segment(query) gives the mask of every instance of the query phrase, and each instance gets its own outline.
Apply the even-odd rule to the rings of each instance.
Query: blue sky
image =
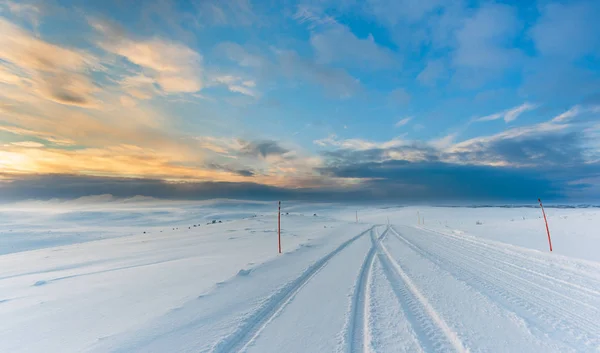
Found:
[[[408,201],[525,201],[539,197],[560,201],[593,201],[600,197],[600,34],[600,3],[596,1],[366,1],[264,1],[234,0],[212,1],[156,0],[138,2],[112,1],[0,1],[0,167],[0,187],[7,198],[75,197],[98,193],[122,195],[141,193],[159,197],[212,197],[403,200]]]

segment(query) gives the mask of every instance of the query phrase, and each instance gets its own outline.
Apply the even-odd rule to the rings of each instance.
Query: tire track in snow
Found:
[[[496,268],[511,276],[520,278],[522,280],[527,280],[531,287],[536,287],[542,291],[547,292],[565,303],[576,306],[581,305],[586,306],[591,314],[600,317],[600,311],[598,307],[600,303],[600,292],[592,289],[535,271],[529,270],[530,261],[523,259],[513,259],[517,264],[506,261],[507,256],[502,256],[503,252],[496,253],[492,250],[484,246],[480,246],[469,240],[465,240],[461,237],[448,236],[440,240],[456,243],[461,242],[461,251],[466,255],[470,254],[472,258],[482,259],[487,262],[493,261]],[[597,286],[594,282],[589,282],[590,287]],[[527,266],[517,265],[519,263],[527,263]],[[568,292],[564,292],[564,287],[569,287]],[[485,253],[485,257],[481,256]]]
[[[452,350],[461,353],[466,353],[470,351],[465,347],[458,336],[446,323],[432,306],[406,273],[381,242],[377,242],[378,256],[385,273],[399,301],[404,308],[407,318],[411,321],[414,330],[418,337],[423,350],[428,352],[430,351],[445,352]],[[390,229],[389,226],[379,239],[384,239]]]
[[[579,308],[579,312],[572,310],[579,307],[572,303],[567,305],[554,303],[546,298],[550,293],[539,294],[532,283],[497,267],[482,255],[477,258],[472,256],[466,256],[463,248],[457,243],[446,242],[442,245],[434,240],[427,242],[429,249],[411,242],[404,236],[393,230],[397,238],[418,253],[447,271],[451,275],[464,282],[523,319],[529,326],[537,331],[540,339],[546,339],[551,336],[560,343],[568,345],[578,351],[596,347],[600,342],[597,335],[600,331],[600,325],[593,319],[585,316],[587,309]],[[435,235],[423,233],[430,238]]]
[[[373,227],[368,230],[364,231],[345,242],[307,268],[299,277],[283,286],[282,288],[265,300],[258,310],[249,316],[236,331],[216,344],[212,350],[213,353],[239,352],[244,350],[262,331],[286,306],[304,286],[312,278],[336,255],[362,236],[373,230]]]
[[[489,257],[494,256],[494,260],[501,263],[507,267],[511,267],[521,272],[526,272],[530,274],[544,279],[552,285],[558,282],[564,285],[571,287],[585,295],[596,298],[600,297],[600,291],[592,288],[600,288],[600,276],[597,275],[600,270],[596,268],[590,268],[586,270],[565,267],[553,268],[553,272],[549,275],[547,262],[540,262],[540,260],[530,256],[525,256],[510,248],[506,248],[506,244],[495,245],[478,239],[474,236],[470,236],[450,234],[420,226],[415,228],[462,242],[463,246],[469,246],[475,249],[477,252],[482,251]],[[529,267],[525,268],[514,264],[521,262],[527,262]],[[581,283],[589,284],[590,286],[582,286]],[[579,283],[573,283],[576,279]]]
[[[456,259],[469,260],[475,262],[477,266],[469,266],[473,269],[484,267],[490,267],[486,274],[488,275],[493,272],[498,272],[500,276],[492,276],[498,282],[503,283],[502,278],[509,277],[513,281],[522,285],[518,286],[506,281],[503,282],[511,285],[505,289],[524,290],[521,288],[528,288],[529,295],[525,296],[517,295],[522,299],[530,297],[536,298],[530,300],[532,304],[537,303],[543,303],[545,307],[552,307],[554,311],[563,315],[563,319],[568,318],[572,318],[573,322],[585,323],[587,328],[595,329],[600,333],[600,326],[595,320],[591,320],[584,316],[567,308],[575,308],[581,306],[588,308],[580,311],[592,314],[596,317],[600,317],[596,306],[577,300],[571,299],[570,293],[561,293],[552,288],[546,287],[525,278],[521,274],[509,272],[504,268],[498,266],[497,259],[472,250],[466,249],[464,245],[452,240],[445,240],[445,246],[437,243],[433,244],[434,247],[443,249],[454,254],[451,258]],[[424,249],[418,247],[399,234],[397,231],[393,230],[398,238],[413,248],[418,248],[422,253]],[[539,295],[541,289],[544,293],[545,292],[543,296]],[[555,321],[561,321],[559,316]],[[556,299],[552,302],[548,298]],[[472,256],[464,256],[470,254]]]
[[[368,324],[369,320],[369,293],[368,289],[371,281],[371,273],[373,265],[376,247],[376,241],[372,228],[370,233],[371,241],[371,247],[364,260],[358,277],[352,299],[350,319],[348,327],[348,333],[346,339],[348,346],[348,353],[370,352],[369,346],[370,340],[369,328]]]

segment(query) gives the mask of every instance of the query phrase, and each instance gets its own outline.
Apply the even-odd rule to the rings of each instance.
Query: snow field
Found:
[[[363,208],[359,213],[360,222],[355,224],[353,208],[346,206],[298,204],[288,206],[282,219],[284,255],[276,254],[276,216],[265,204],[233,205],[228,202],[197,205],[162,204],[155,206],[137,202],[132,206],[119,204],[119,212],[133,211],[134,226],[127,224],[126,215],[111,214],[108,206],[86,205],[87,211],[42,213],[43,225],[80,232],[90,227],[93,235],[67,246],[59,236],[54,247],[35,240],[39,232],[28,233],[13,219],[6,223],[30,237],[9,240],[13,251],[0,256],[0,352],[322,352],[484,352],[507,351],[532,352],[598,352],[600,342],[600,265],[588,251],[577,252],[577,247],[561,248],[567,238],[581,233],[585,243],[600,244],[599,236],[586,226],[597,222],[595,209],[550,209],[549,222],[557,225],[555,253],[538,250],[539,233],[533,227],[535,209],[499,209],[417,208],[427,217],[424,225],[416,224],[416,208]],[[102,226],[87,214],[110,213],[109,235],[98,233]],[[184,226],[183,222],[196,224],[199,216],[203,223],[198,227]],[[205,225],[212,219],[221,219],[223,223]],[[526,215],[524,220],[514,220],[517,214]],[[451,221],[433,221],[445,217]]]

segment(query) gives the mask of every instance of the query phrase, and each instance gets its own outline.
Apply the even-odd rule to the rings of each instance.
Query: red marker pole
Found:
[[[539,203],[542,210],[544,219],[545,221],[549,244],[550,252],[552,252],[552,246],[551,239],[550,235],[549,228],[545,212],[542,204],[541,199],[538,198]]]
[[[280,227],[281,223],[280,219],[281,213],[281,201],[279,201],[278,204],[278,252],[281,253],[281,229]]]

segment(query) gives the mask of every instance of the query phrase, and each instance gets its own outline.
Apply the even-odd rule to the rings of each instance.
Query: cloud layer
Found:
[[[107,193],[119,196],[144,195],[167,198],[284,198],[338,200],[484,201],[546,198],[570,201],[600,196],[600,154],[598,117],[600,113],[600,42],[598,38],[600,9],[597,0],[541,1],[531,6],[520,3],[374,0],[314,1],[293,0],[270,5],[254,0],[201,1],[150,0],[143,3],[60,1],[62,2],[10,1],[0,2],[0,188],[7,198],[70,197]]]

